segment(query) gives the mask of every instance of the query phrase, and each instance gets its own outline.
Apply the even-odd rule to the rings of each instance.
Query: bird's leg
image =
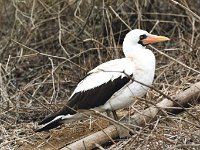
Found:
[[[108,117],[113,118],[113,113],[112,115],[110,110],[106,110],[106,113]]]
[[[130,137],[129,131],[120,125],[115,123],[114,124],[114,125],[116,128],[118,132],[120,138],[129,137]],[[119,119],[118,115],[117,115],[115,110],[109,111],[111,110],[107,110],[106,112],[108,117],[112,118],[117,121],[119,120]]]
[[[115,120],[119,120],[119,118],[115,110],[112,110],[112,113]]]
[[[110,111],[112,110],[106,110],[107,116],[114,119],[115,120],[119,120],[119,118],[115,110]],[[112,113],[111,114],[111,112],[112,112]]]

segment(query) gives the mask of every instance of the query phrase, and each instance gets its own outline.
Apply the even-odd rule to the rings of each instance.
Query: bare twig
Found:
[[[199,23],[200,20],[200,16],[199,16],[187,7],[174,0],[170,0],[172,3],[179,6],[190,13],[190,14],[196,18]]]
[[[172,60],[185,67],[188,69],[193,71],[199,74],[200,74],[200,71],[196,70],[195,69],[188,66],[174,58],[164,53],[152,46],[150,46],[151,48],[155,50],[160,54]]]
[[[130,26],[127,24],[125,22],[114,10],[112,7],[113,6],[109,6],[109,7],[114,14],[115,14],[117,18],[119,18],[120,21],[125,25],[126,25],[127,28],[131,31],[132,30]]]

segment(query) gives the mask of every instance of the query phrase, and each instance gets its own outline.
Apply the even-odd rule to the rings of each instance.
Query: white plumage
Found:
[[[119,109],[124,108],[131,105],[134,101],[133,97],[141,97],[145,95],[149,87],[147,87],[131,80],[130,76],[134,79],[146,85],[151,85],[153,81],[155,69],[155,57],[153,53],[145,47],[148,44],[170,40],[166,37],[153,35],[143,30],[136,29],[129,32],[126,36],[123,43],[123,51],[125,55],[125,58],[112,60],[102,64],[98,66],[89,72],[87,76],[78,84],[71,96],[67,105],[78,111],[80,109],[94,109],[101,112],[109,110],[115,110]],[[74,111],[73,111],[66,107],[56,113],[51,115],[42,121],[41,124],[46,124],[38,131],[48,130],[52,128],[57,126],[67,120],[73,118],[73,116],[78,114]]]

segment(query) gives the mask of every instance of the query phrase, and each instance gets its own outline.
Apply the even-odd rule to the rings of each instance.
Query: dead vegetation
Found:
[[[124,36],[130,29],[141,28],[153,33],[167,36],[172,40],[165,44],[157,44],[150,47],[155,53],[157,60],[157,66],[154,87],[158,89],[165,94],[170,96],[181,92],[200,80],[200,45],[199,41],[200,37],[200,0],[194,0],[187,1],[183,0],[176,1],[172,0],[165,1],[153,0],[119,0],[115,1],[107,0],[100,1],[84,0],[71,0],[67,1],[51,0],[28,0],[24,1],[16,0],[1,0],[0,3],[0,36],[0,88],[1,92],[0,101],[0,147],[3,149],[58,149],[82,137],[102,129],[108,125],[106,121],[87,120],[87,121],[64,126],[60,129],[53,130],[48,133],[35,133],[34,130],[41,119],[52,111],[56,110],[61,107],[67,100],[79,80],[84,77],[85,73],[97,65],[114,58],[119,58],[123,57],[121,46]],[[199,149],[200,122],[195,120],[185,112],[178,115],[170,114],[170,119],[162,116],[157,116],[156,120],[152,122],[148,122],[141,128],[140,133],[127,139],[114,139],[102,147],[97,145],[98,148],[115,149]],[[163,96],[151,89],[146,97],[137,101],[134,106],[130,108],[130,112],[137,112],[159,102]],[[192,105],[187,110],[198,118],[199,116],[199,105],[194,101]],[[161,50],[164,54],[160,53],[156,49]],[[129,110],[119,112],[123,114]]]

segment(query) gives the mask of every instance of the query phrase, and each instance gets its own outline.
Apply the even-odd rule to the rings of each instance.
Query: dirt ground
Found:
[[[82,123],[78,123],[71,125],[61,127],[58,129],[52,130],[48,132],[38,133],[32,132],[28,138],[29,139],[27,139],[21,143],[20,142],[17,144],[20,144],[19,150],[24,150],[31,149],[35,150],[42,149],[40,150],[46,149],[44,150],[53,149],[58,149],[63,147],[84,137],[100,130],[108,126],[108,122],[107,122],[103,120],[94,120],[90,121],[92,122],[88,121]]]

